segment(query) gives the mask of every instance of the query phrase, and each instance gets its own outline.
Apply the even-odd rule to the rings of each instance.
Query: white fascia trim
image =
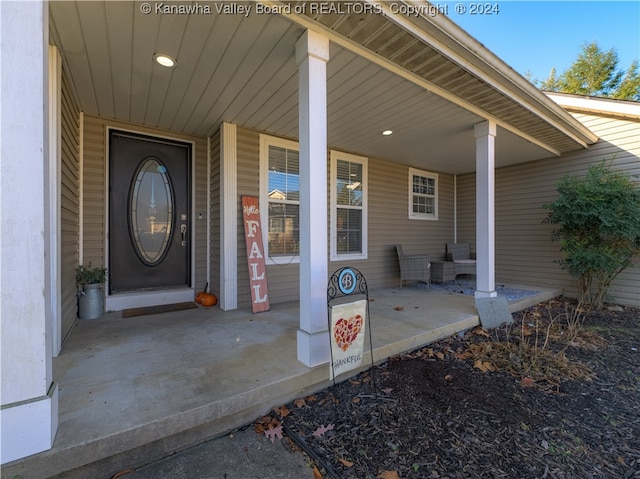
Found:
[[[577,95],[551,92],[545,92],[546,95],[556,103],[564,108],[574,111],[579,111],[589,113],[604,114],[633,119],[640,119],[640,103],[638,102],[605,98],[597,97],[589,97]]]
[[[370,3],[377,5],[384,6],[386,16],[415,36],[423,40],[456,63],[480,78],[512,100],[540,117],[585,148],[591,143],[596,142],[598,138],[582,124],[551,102],[547,102],[543,93],[475,39],[444,15],[421,15],[417,17],[427,21],[433,25],[470,55],[478,59],[484,64],[490,67],[490,71],[484,70],[455,52],[453,48],[432,37],[427,37],[422,29],[405,16],[391,13],[388,6],[377,0],[366,0]],[[419,7],[415,3],[423,3],[425,12],[430,4],[425,0],[402,0],[406,4],[411,4],[414,9]],[[522,93],[526,94],[530,99],[523,98]],[[549,113],[553,114],[557,118],[550,118]],[[505,86],[504,78],[510,83]]]
[[[237,271],[237,253],[238,249],[237,240],[238,201],[237,180],[237,125],[225,122],[221,125],[220,136],[220,153],[221,157],[220,168],[220,214],[221,218],[220,231],[221,242],[220,253],[220,306],[222,310],[232,310],[237,309],[238,276]]]

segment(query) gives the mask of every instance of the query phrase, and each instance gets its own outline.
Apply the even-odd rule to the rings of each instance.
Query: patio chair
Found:
[[[469,243],[447,243],[447,258],[454,262],[456,276],[462,274],[469,274],[476,275],[476,259],[471,256]]]
[[[421,254],[405,255],[401,244],[397,244],[396,249],[400,266],[400,287],[402,287],[404,281],[409,280],[422,282],[427,284],[427,291],[430,287],[431,277],[431,266],[429,254]]]

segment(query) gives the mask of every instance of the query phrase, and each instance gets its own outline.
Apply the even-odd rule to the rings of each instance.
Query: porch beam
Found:
[[[495,146],[496,124],[490,121],[486,121],[475,125],[476,151],[476,241],[477,263],[477,282],[475,295],[476,299],[481,298],[492,298],[497,296],[495,288]]]
[[[49,7],[46,2],[0,2],[0,30],[2,34],[0,45],[0,69],[2,76],[0,111],[0,227],[2,234],[0,241],[0,363],[0,393],[2,410],[0,414],[0,462],[4,464],[51,448],[58,426],[58,386],[53,380],[51,296],[49,292],[48,257],[57,253],[50,248],[49,236],[55,234],[53,213],[47,205],[49,199],[45,194],[45,180],[56,160],[50,157],[48,142],[48,68],[49,60],[48,39]]]
[[[329,40],[324,36],[308,29],[296,43],[296,60],[299,71],[299,127],[300,171],[300,324],[297,337],[297,358],[306,365],[312,367],[329,362],[330,356],[328,331],[326,291],[328,276],[327,191],[327,95],[326,64],[329,59]]]

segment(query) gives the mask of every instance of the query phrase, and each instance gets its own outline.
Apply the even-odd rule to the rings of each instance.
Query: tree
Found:
[[[590,166],[585,177],[574,177],[567,175],[556,185],[559,196],[554,203],[542,205],[550,211],[544,222],[559,225],[552,233],[552,240],[560,243],[563,258],[557,261],[561,267],[577,280],[579,298],[583,304],[601,309],[611,283],[621,271],[633,265],[634,257],[640,254],[640,184],[633,181],[629,175],[613,171],[603,162]]]
[[[570,93],[589,96],[597,96],[640,101],[640,75],[638,71],[638,63],[636,59],[626,72],[619,70],[618,65],[619,61],[617,51],[613,48],[604,52],[595,41],[588,44],[583,45],[582,50],[573,64],[557,78],[555,68],[551,72],[549,78],[539,83],[539,87],[543,90]]]

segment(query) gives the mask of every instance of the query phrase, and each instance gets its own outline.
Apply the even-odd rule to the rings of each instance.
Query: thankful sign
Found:
[[[262,232],[261,227],[258,197],[242,196],[243,217],[247,254],[252,303],[252,310],[254,313],[268,311],[270,307],[267,284]]]
[[[330,379],[343,373],[347,372],[360,366],[362,361],[364,346],[366,308],[367,300],[361,300],[345,304],[336,305],[331,308],[331,329],[330,333],[332,361],[331,374]]]

